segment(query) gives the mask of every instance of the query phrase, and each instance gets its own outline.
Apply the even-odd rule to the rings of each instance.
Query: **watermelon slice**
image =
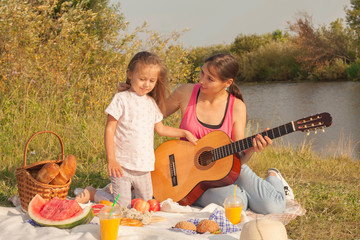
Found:
[[[93,210],[95,216],[97,216],[102,208],[106,206],[107,205],[101,204],[96,204],[91,206]]]
[[[29,203],[28,212],[29,216],[37,223],[42,226],[50,226],[59,228],[68,229],[72,228],[81,224],[87,224],[93,219],[94,215],[92,208],[89,206],[82,209],[77,201],[71,200],[62,200],[55,197],[49,201],[44,200],[41,196],[37,194]]]

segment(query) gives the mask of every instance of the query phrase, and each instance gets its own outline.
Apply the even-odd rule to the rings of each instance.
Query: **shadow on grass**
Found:
[[[10,207],[14,205],[8,200],[12,195],[17,194],[17,183],[15,173],[16,168],[14,167],[15,168],[4,167],[4,168],[0,170],[0,206],[3,206]]]

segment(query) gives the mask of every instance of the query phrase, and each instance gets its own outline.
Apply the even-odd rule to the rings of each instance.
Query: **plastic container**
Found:
[[[98,215],[100,222],[100,230],[101,240],[116,240],[118,235],[118,231],[121,218],[121,215],[120,208],[116,206],[115,205],[110,217],[111,208],[113,207],[109,206],[104,206],[100,211]]]
[[[225,215],[228,220],[233,224],[235,225],[241,222],[241,213],[243,206],[243,202],[241,198],[237,196],[228,196],[224,201],[223,205],[225,209]]]

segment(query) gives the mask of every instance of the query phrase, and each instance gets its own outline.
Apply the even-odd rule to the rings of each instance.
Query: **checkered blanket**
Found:
[[[211,220],[217,222],[221,230],[221,234],[233,233],[234,232],[241,231],[241,228],[237,227],[239,226],[234,225],[225,217],[224,212],[218,209],[215,209],[211,215],[209,216],[209,220]],[[170,230],[183,232],[187,234],[197,234],[197,232],[195,231],[182,229],[176,228],[171,228]],[[194,223],[195,226],[197,226],[197,224],[203,219],[196,218],[192,218],[194,219],[190,219],[187,221]]]

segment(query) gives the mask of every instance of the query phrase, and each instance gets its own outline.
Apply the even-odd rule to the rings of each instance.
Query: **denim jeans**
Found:
[[[234,194],[235,184],[237,185],[236,195],[242,198],[244,205],[243,210],[249,209],[254,212],[264,214],[281,213],[285,210],[286,206],[284,187],[280,179],[274,176],[268,176],[265,180],[259,177],[244,163],[241,167],[241,171],[237,180],[231,185],[223,187],[208,189],[202,195],[193,205],[204,207],[211,203],[215,203],[223,207],[223,203],[226,197]]]

